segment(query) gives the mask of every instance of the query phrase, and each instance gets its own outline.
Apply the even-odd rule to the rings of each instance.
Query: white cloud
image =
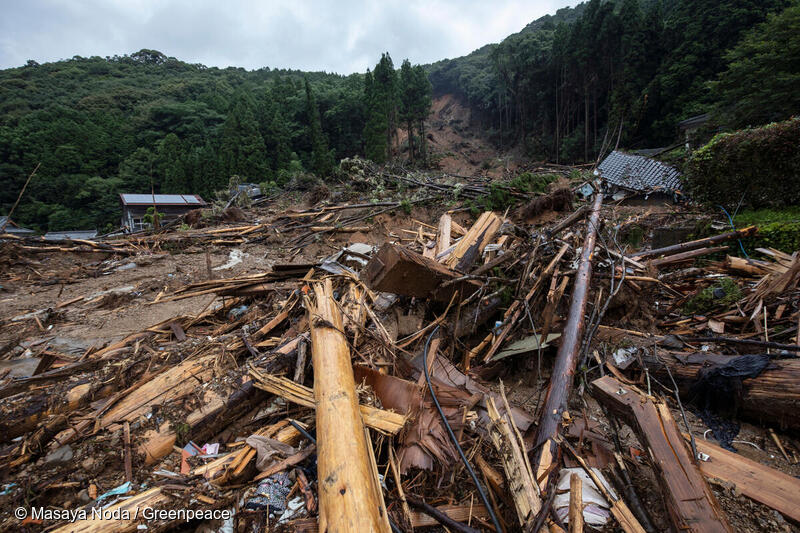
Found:
[[[383,51],[389,51],[396,63],[407,57],[414,63],[426,63],[459,56],[518,31],[531,21],[576,1],[550,0],[535,2],[516,0],[496,0],[492,2],[473,0],[386,0],[382,1],[256,0],[19,0],[4,6],[0,24],[0,68],[23,65],[28,58],[41,62],[80,56],[102,56],[131,53],[143,48],[156,49],[185,61],[221,67],[239,66],[251,69],[263,67],[334,71],[342,73],[361,72],[375,64]]]

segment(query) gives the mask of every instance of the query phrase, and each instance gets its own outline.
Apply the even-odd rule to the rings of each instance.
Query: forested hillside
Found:
[[[227,185],[230,177],[280,187],[302,172],[328,177],[342,158],[359,154],[380,163],[399,155],[421,166],[427,162],[425,121],[431,106],[431,95],[454,95],[470,107],[482,133],[501,149],[520,148],[525,157],[560,162],[592,161],[609,148],[666,146],[677,140],[677,122],[698,113],[712,112],[715,128],[736,128],[788,118],[800,108],[800,0],[592,0],[536,20],[498,44],[487,45],[469,55],[423,67],[404,62],[399,70],[386,52],[371,71],[346,75],[286,70],[213,68],[183,62],[152,49],[115,57],[79,57],[42,65],[32,62],[0,73],[0,214],[7,213],[31,170],[42,163],[13,219],[40,230],[88,228],[108,229],[118,220],[118,192],[200,193],[206,199]],[[399,146],[398,130],[407,130],[405,145]]]
[[[31,61],[23,67],[0,71],[0,195],[0,212],[7,213],[30,172],[42,163],[13,218],[37,229],[107,228],[119,218],[118,192],[197,193],[210,200],[214,191],[225,188],[232,174],[246,181],[284,185],[292,176],[305,171],[326,177],[341,158],[366,153],[379,162],[391,155],[386,134],[399,126],[416,130],[430,105],[430,86],[422,68],[405,63],[398,73],[387,53],[376,66],[375,74],[343,76],[325,73],[262,69],[253,71],[235,68],[219,69],[185,63],[154,50],[143,50],[129,56],[81,58],[41,65]]]
[[[497,143],[507,146],[523,143],[530,157],[566,162],[593,160],[604,145],[632,147],[662,146],[675,141],[678,121],[711,110],[720,126],[739,127],[787,117],[798,112],[800,24],[797,19],[797,0],[594,0],[540,19],[496,45],[488,45],[465,57],[438,62],[428,67],[435,94],[454,93],[467,100],[480,117],[483,126]],[[756,26],[773,14],[766,26]]]

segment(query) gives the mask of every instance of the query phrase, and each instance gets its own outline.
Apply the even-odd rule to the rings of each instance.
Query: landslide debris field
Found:
[[[158,230],[91,241],[49,241],[0,235],[0,508],[85,511],[74,523],[59,514],[0,517],[3,531],[339,531],[343,530],[554,531],[796,531],[800,515],[800,387],[799,333],[800,255],[763,248],[742,259],[737,239],[756,233],[758,228],[725,229],[716,213],[670,204],[622,205],[596,191],[584,200],[572,193],[593,177],[568,167],[529,168],[530,175],[547,175],[547,191],[532,194],[505,182],[387,170],[355,162],[349,183],[265,197],[248,206],[210,209]],[[230,510],[232,518],[143,517],[136,509]],[[696,239],[692,228],[710,228],[711,238]],[[106,509],[106,520],[93,519],[91,509]]]

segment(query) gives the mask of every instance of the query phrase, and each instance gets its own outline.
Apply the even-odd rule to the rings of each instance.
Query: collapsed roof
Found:
[[[641,193],[662,192],[672,193],[681,191],[681,174],[675,168],[663,163],[646,157],[628,154],[618,151],[613,151],[597,168],[596,173],[608,184],[620,188]]]

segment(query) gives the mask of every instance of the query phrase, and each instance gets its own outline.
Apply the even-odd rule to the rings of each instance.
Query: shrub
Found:
[[[729,278],[721,278],[713,285],[705,288],[685,304],[683,309],[685,314],[705,313],[716,308],[727,308],[742,298],[742,292],[733,280]]]
[[[755,208],[766,207],[779,207],[800,204],[800,149],[800,117],[786,121],[733,133],[719,134],[692,155],[687,164],[687,171],[684,179],[687,190],[696,201],[735,207],[741,201],[743,205]]]

